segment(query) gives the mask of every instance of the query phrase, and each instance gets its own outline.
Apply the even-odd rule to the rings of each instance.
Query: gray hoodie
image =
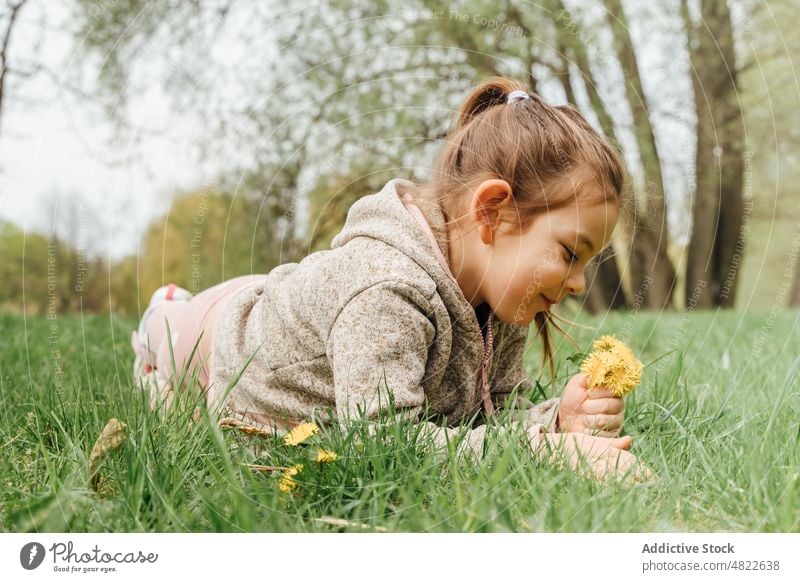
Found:
[[[445,218],[437,205],[414,203],[417,187],[412,181],[398,178],[390,180],[378,193],[361,198],[350,207],[344,227],[332,241],[331,249],[312,253],[298,263],[283,264],[270,271],[264,284],[243,289],[223,309],[214,332],[209,401],[222,404],[220,424],[252,432],[277,430],[279,434],[302,421],[313,420],[323,424],[329,410],[342,426],[363,413],[365,418],[378,422],[392,393],[396,414],[412,422],[420,422],[436,450],[444,451],[449,440],[457,445],[457,453],[474,452],[473,460],[482,458],[487,418],[505,408],[515,408],[515,421],[536,435],[555,431],[558,398],[535,405],[520,394],[533,389],[522,362],[529,328],[499,322],[486,303],[476,309],[470,305],[449,270]],[[241,372],[237,382],[222,401],[221,393]],[[492,430],[509,431],[508,425]]]

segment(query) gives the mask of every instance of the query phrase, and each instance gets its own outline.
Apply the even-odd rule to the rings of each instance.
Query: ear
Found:
[[[492,244],[494,232],[499,225],[499,210],[513,202],[510,185],[505,180],[497,179],[491,179],[480,183],[474,191],[471,200],[469,210],[469,217],[476,224],[479,236],[485,244]]]

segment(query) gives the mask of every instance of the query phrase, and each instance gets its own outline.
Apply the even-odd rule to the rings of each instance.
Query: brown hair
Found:
[[[603,197],[595,201],[615,200],[620,203],[620,210],[627,210],[623,192],[625,177],[624,166],[619,153],[570,105],[551,106],[521,83],[508,77],[494,76],[474,88],[458,111],[452,128],[448,133],[435,165],[434,174],[430,182],[420,185],[421,197],[437,201],[449,223],[451,217],[460,216],[465,192],[485,179],[498,178],[507,181],[511,187],[515,205],[507,211],[515,216],[498,217],[523,232],[538,214],[569,205],[576,201],[576,188],[553,188],[570,177],[577,178],[577,190],[584,193],[586,183],[600,187]],[[553,319],[570,322],[546,310],[536,314],[534,320],[543,341],[543,365],[549,363],[551,376],[556,379],[549,330],[550,325],[574,342],[570,335],[556,323]],[[507,102],[508,95],[515,90],[525,91],[529,98]]]

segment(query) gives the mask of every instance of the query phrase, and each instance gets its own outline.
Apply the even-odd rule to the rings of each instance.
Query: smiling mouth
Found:
[[[548,305],[548,307],[553,305],[556,303],[547,298],[546,296],[542,295],[543,298]]]

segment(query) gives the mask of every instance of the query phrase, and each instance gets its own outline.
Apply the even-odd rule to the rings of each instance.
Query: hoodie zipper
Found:
[[[481,339],[483,347],[480,375],[478,379],[482,396],[483,407],[487,416],[492,415],[495,409],[491,400],[488,372],[491,351],[493,347],[493,325],[494,313],[490,307],[487,319],[487,331],[485,339],[481,330],[480,320],[478,323],[478,334]],[[407,194],[402,197],[407,209],[413,215],[425,232],[433,249],[447,276],[458,286],[458,282],[452,274],[426,219],[420,209],[414,203],[411,195]]]
[[[490,310],[488,317],[486,337],[483,340],[483,353],[481,369],[481,384],[483,405],[486,415],[489,416],[494,413],[494,408],[490,393],[490,388],[488,376],[488,370],[491,351],[493,347],[493,323],[494,313]]]

